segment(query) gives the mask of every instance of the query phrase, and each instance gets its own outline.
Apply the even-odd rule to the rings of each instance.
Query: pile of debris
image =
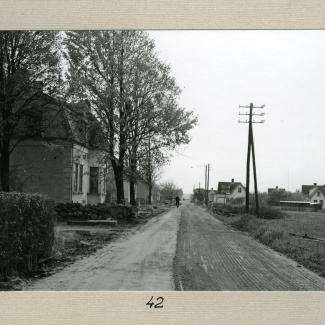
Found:
[[[237,214],[230,211],[225,208],[221,208],[216,206],[212,206],[210,210],[214,213],[220,215],[231,217],[233,217],[237,216]]]
[[[62,218],[66,220],[107,220],[112,219],[114,220],[123,219],[127,221],[133,221],[137,219],[137,209],[131,206],[127,206],[120,204],[115,205],[111,205],[104,203],[99,203],[96,205],[89,205],[91,204],[83,205],[80,203],[67,203],[65,204],[61,203],[55,207],[56,213]]]

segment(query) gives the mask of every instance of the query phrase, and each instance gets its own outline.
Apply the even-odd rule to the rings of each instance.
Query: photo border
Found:
[[[98,292],[0,292],[0,319],[2,324],[160,324],[300,324],[324,324],[325,314],[325,295],[321,292],[224,292],[163,292],[159,291],[115,292],[96,291]],[[302,29],[307,30],[325,28],[325,2],[321,0],[304,1],[280,0],[202,0],[198,1],[186,0],[116,0],[112,1],[94,0],[44,0],[0,0],[0,30],[20,30],[41,29],[45,30],[92,29],[175,30],[203,30],[207,29],[216,30]],[[164,307],[160,309],[149,308],[146,304],[152,297],[164,297]]]

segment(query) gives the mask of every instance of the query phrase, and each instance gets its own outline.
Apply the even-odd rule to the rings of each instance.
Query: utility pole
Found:
[[[205,184],[204,199],[206,206],[207,204],[207,165],[205,165]]]
[[[208,164],[207,171],[207,204],[208,206],[209,199],[208,195],[209,189],[209,178],[210,164]]]
[[[249,192],[250,170],[250,153],[252,149],[253,168],[254,176],[254,185],[255,195],[256,213],[259,218],[258,200],[257,179],[256,171],[255,150],[254,145],[253,132],[252,123],[264,123],[266,120],[256,121],[252,120],[252,116],[264,116],[266,113],[256,114],[253,112],[253,108],[264,108],[266,105],[259,106],[255,106],[251,102],[250,105],[242,106],[239,105],[239,108],[248,108],[250,109],[249,113],[244,113],[244,114],[239,112],[239,115],[249,115],[249,121],[238,121],[238,123],[249,123],[248,142],[247,158],[246,173],[246,213],[250,212],[249,211]]]
[[[199,202],[201,197],[200,196],[200,181],[199,184]]]

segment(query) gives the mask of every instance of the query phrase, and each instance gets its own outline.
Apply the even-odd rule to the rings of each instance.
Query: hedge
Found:
[[[0,270],[2,275],[17,272],[31,271],[33,267],[39,259],[48,257],[52,252],[52,248],[54,240],[54,235],[55,217],[53,212],[54,202],[44,195],[9,192],[11,193],[0,192]]]

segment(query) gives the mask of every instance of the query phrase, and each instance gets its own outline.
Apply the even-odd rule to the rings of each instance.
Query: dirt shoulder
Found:
[[[20,290],[32,283],[41,279],[48,277],[61,271],[77,262],[94,254],[99,250],[106,246],[111,244],[120,238],[125,238],[130,236],[148,222],[151,218],[155,218],[169,209],[162,207],[157,209],[153,209],[151,213],[143,214],[138,217],[137,221],[133,223],[125,222],[118,222],[116,227],[105,226],[101,225],[70,225],[65,221],[59,221],[55,229],[56,235],[56,239],[54,245],[54,258],[49,259],[33,268],[30,272],[17,276],[3,277],[0,283],[0,290],[5,291]]]
[[[95,253],[77,261],[60,271],[48,277],[36,281],[30,282],[23,286],[23,290],[36,290],[40,291],[59,290],[67,291],[74,290],[173,290],[173,273],[172,264],[175,253],[178,228],[180,213],[177,209],[173,208],[161,214],[151,218],[145,224],[141,224],[131,229]]]
[[[317,290],[325,290],[325,280],[314,273],[302,267],[292,260],[257,242],[252,238],[225,225],[219,220],[213,217],[202,208],[194,206],[190,206],[182,211],[174,266],[175,290],[226,290],[247,291],[276,290],[280,291]]]

